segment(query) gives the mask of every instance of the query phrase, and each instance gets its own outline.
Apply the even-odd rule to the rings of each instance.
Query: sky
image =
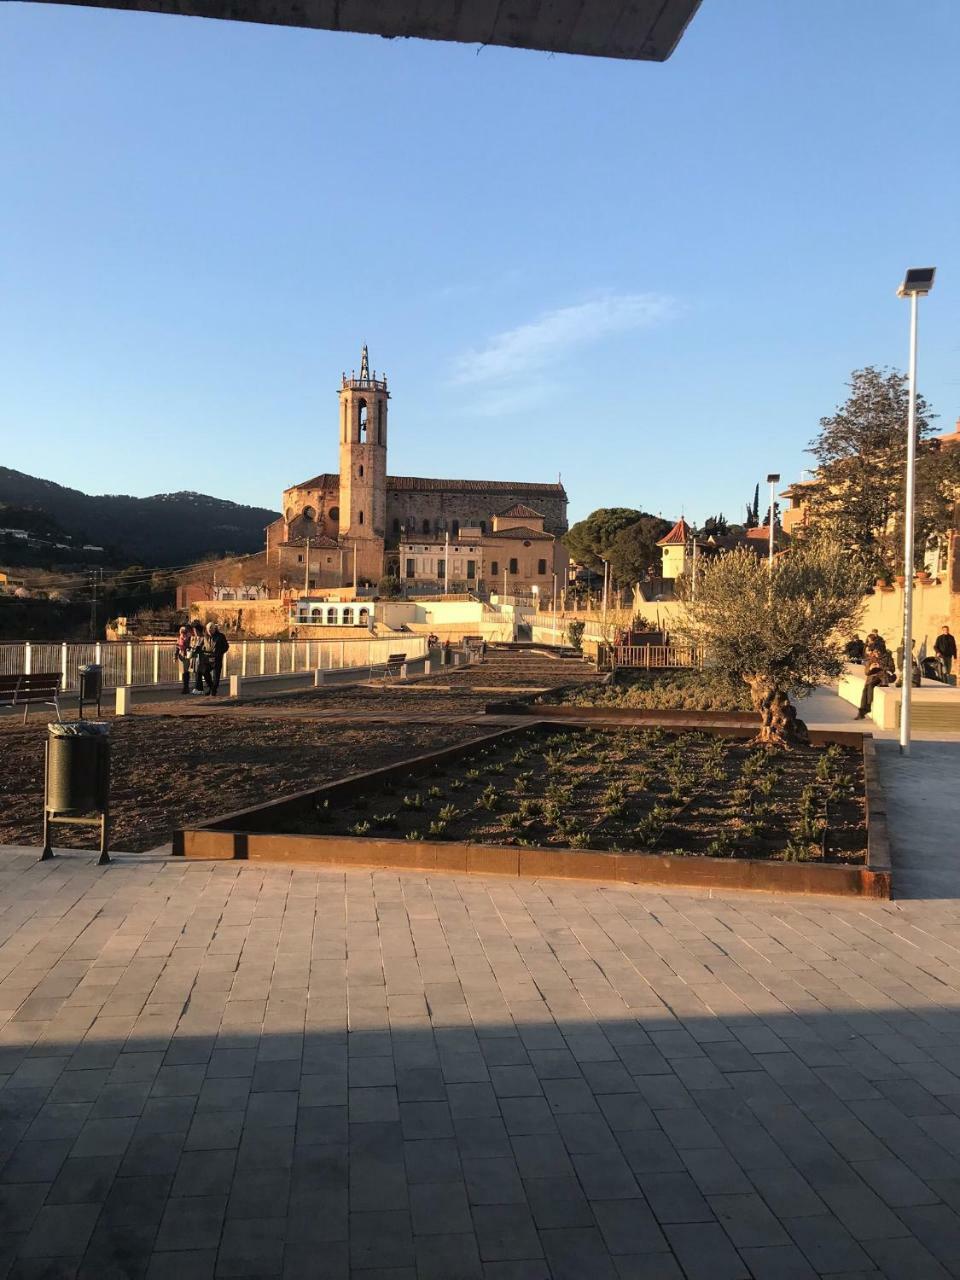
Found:
[[[906,366],[909,306],[894,296],[905,266],[936,264],[936,290],[920,306],[920,386],[948,431],[960,412],[960,150],[957,143],[960,7],[955,0],[705,0],[669,61],[652,64],[43,4],[0,4],[0,464],[89,491],[146,494],[190,489],[277,509],[284,488],[337,465],[337,386],[368,342],[372,366],[390,377],[390,473],[529,481],[564,480],[574,521],[599,506],[625,506],[699,521],[720,510],[735,520],[769,470],[799,480],[818,421],[844,399],[849,371],[868,364]]]

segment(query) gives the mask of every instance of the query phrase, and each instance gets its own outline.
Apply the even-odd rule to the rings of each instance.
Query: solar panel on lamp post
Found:
[[[913,670],[912,643],[912,621],[915,521],[916,419],[916,394],[918,299],[930,292],[933,286],[936,268],[909,268],[896,292],[899,298],[910,297],[910,327],[908,381],[908,409],[904,520],[904,583],[901,685],[900,754],[907,755],[910,749],[911,701]]]

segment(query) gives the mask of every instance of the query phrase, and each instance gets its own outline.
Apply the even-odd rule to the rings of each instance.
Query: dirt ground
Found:
[[[233,704],[226,700],[191,698],[139,708],[135,715],[111,720],[113,847],[140,852],[168,842],[177,828],[305,789],[320,782],[469,739],[491,730],[462,722],[481,714],[485,703],[505,695],[506,690],[532,689],[596,678],[587,667],[531,653],[489,653],[485,664],[401,686],[320,689]],[[47,717],[34,713],[25,727],[14,716],[0,718],[0,843],[40,844],[42,819],[44,743]],[[57,826],[54,843],[65,846],[93,845],[90,830]],[[382,715],[388,722],[369,723]]]
[[[335,777],[396,761],[419,752],[463,741],[480,733],[483,729],[445,724],[349,725],[277,717],[139,716],[113,720],[111,727],[113,847],[140,852],[168,842],[176,828],[302,790]],[[0,774],[0,843],[39,844],[41,838],[45,721],[37,720],[25,726],[7,721],[0,724],[0,749],[4,764]],[[72,847],[91,845],[91,832],[58,825],[54,844]]]
[[[376,792],[327,801],[313,816],[293,819],[289,830],[318,834],[380,835],[397,838],[467,840],[504,845],[527,845],[826,862],[863,862],[866,837],[861,754],[852,747],[810,748],[774,755],[743,742],[698,734],[631,729],[615,731],[569,730],[547,734],[535,730],[478,748],[452,768],[437,767],[429,777],[390,782]]]

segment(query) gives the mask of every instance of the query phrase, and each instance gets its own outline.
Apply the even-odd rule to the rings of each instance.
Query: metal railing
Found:
[[[91,643],[42,643],[0,644],[0,676],[60,672],[64,691],[78,689],[78,667],[95,662],[103,666],[103,687],[176,683],[183,671],[175,656],[176,641],[122,641]],[[385,639],[362,637],[331,640],[307,639],[285,640],[234,640],[224,659],[223,676],[281,675],[320,669],[360,668],[383,665],[401,642],[409,661],[428,655],[427,637],[404,633]]]
[[[612,659],[614,668],[652,669],[703,668],[703,650],[693,646],[667,645],[652,645],[634,646],[620,645],[612,648]]]

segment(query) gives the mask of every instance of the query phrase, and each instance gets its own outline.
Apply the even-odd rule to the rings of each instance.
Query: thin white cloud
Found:
[[[676,302],[666,295],[646,294],[605,295],[593,300],[547,312],[535,320],[496,335],[483,347],[466,352],[456,362],[453,380],[459,384],[486,385],[508,382],[549,366],[574,349],[594,343],[608,335],[650,326],[671,318],[678,310]]]

